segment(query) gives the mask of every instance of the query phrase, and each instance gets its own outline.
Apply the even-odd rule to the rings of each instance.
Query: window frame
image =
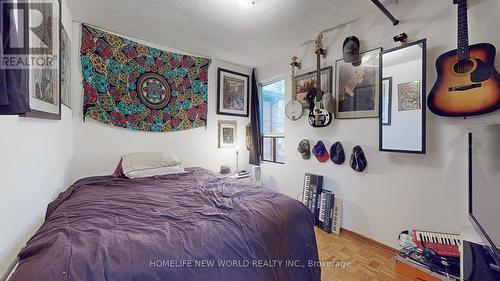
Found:
[[[264,149],[264,139],[272,139],[272,149],[273,151],[272,160],[270,160],[264,159],[264,156],[262,152],[261,161],[263,162],[281,164],[285,164],[285,162],[281,162],[277,161],[276,145],[277,139],[281,139],[285,140],[285,136],[283,135],[277,136],[279,135],[269,135],[265,136],[261,136],[261,150],[263,153]]]
[[[260,133],[260,141],[261,155],[260,157],[262,162],[283,165],[286,163],[277,161],[277,154],[276,150],[277,144],[277,139],[283,139],[285,142],[286,120],[285,116],[285,127],[283,133],[264,133],[263,122],[264,122],[263,117],[263,106],[264,104],[262,95],[263,91],[263,87],[282,81],[284,82],[284,96],[286,102],[286,80],[283,75],[279,75],[268,80],[262,81],[258,83],[259,103],[260,127],[261,132]],[[264,139],[272,139],[272,149],[273,153],[272,156],[272,160],[268,160],[264,159]]]

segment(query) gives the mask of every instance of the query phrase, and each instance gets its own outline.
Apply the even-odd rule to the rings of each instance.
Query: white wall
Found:
[[[71,183],[72,179],[66,168],[72,162],[74,129],[70,110],[62,105],[62,121],[54,121],[13,116],[0,116],[0,176],[1,180],[0,193],[0,277],[4,274],[28,239],[33,235],[43,221],[47,204]],[[67,31],[71,31],[72,15],[63,0],[63,24]]]
[[[343,227],[396,248],[398,232],[409,227],[456,232],[466,223],[466,128],[473,125],[496,123],[500,122],[500,112],[466,119],[456,118],[441,118],[428,112],[427,135],[428,154],[422,155],[383,153],[378,151],[378,119],[335,120],[328,128],[316,129],[309,126],[305,118],[295,122],[286,120],[286,165],[263,164],[264,185],[296,198],[301,191],[304,173],[308,172],[325,175],[324,187],[335,191],[336,196],[343,199]],[[405,31],[412,40],[428,38],[427,89],[430,89],[436,77],[434,62],[441,53],[456,48],[456,7],[449,1],[422,0],[418,1],[401,1],[399,5],[390,8],[402,23],[395,27],[380,13],[376,10],[368,16],[345,27],[325,34],[325,45],[330,53],[323,66],[333,65],[335,60],[340,59],[342,42],[347,35],[356,35],[361,41],[362,50],[367,50],[379,47],[390,48],[396,46],[392,41],[393,36]],[[336,141],[342,141],[348,158],[354,145],[362,145],[368,161],[368,169],[362,173],[356,173],[346,163],[338,167],[331,162],[321,163],[314,159],[302,160],[296,149],[299,141],[304,138],[316,141],[321,139],[328,147]],[[499,47],[500,41],[497,30],[497,20],[500,15],[500,1],[494,0],[473,1],[469,11],[470,41],[474,43],[489,42]],[[303,60],[303,66],[299,74],[315,69],[314,45],[310,44],[303,47],[298,46],[295,53],[286,54],[256,69],[259,82],[280,74],[286,76],[286,90],[289,100],[291,96],[290,59],[294,54]],[[497,55],[496,66],[500,70],[500,60]]]
[[[75,179],[97,175],[108,175],[112,173],[121,155],[131,152],[144,151],[174,151],[183,162],[184,167],[199,166],[218,171],[222,164],[230,165],[234,171],[236,167],[236,156],[235,149],[230,148],[224,149],[218,149],[218,120],[236,120],[238,128],[237,136],[240,149],[239,164],[240,170],[248,165],[248,153],[245,147],[245,128],[250,118],[216,115],[217,79],[217,68],[219,67],[250,75],[252,70],[247,67],[239,66],[215,59],[209,67],[208,118],[207,128],[200,128],[177,132],[164,133],[140,132],[114,127],[100,123],[88,118],[83,123],[81,108],[83,89],[81,83],[82,77],[79,65],[75,65],[73,71],[77,79],[73,85],[74,97],[80,102],[74,112],[75,124],[75,162],[72,173]],[[79,23],[73,23],[73,42],[79,42],[81,28]],[[73,44],[72,59],[79,62],[79,44]],[[126,37],[138,42],[162,49],[176,51],[172,49],[145,42],[136,38]]]

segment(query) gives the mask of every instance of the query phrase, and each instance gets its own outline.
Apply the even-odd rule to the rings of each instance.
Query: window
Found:
[[[262,153],[262,160],[269,162],[279,163],[283,164],[285,155],[284,137],[285,123],[285,84],[284,79],[276,82],[261,85],[261,107],[260,111],[261,115]]]

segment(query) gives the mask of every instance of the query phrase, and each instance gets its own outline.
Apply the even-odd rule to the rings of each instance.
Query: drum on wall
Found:
[[[299,120],[303,115],[303,113],[304,113],[302,104],[297,100],[296,88],[295,73],[295,68],[301,69],[301,64],[296,56],[293,57],[292,58],[292,63],[290,64],[292,67],[292,76],[291,74],[292,82],[292,101],[288,102],[285,108],[285,113],[286,117],[290,120],[295,121]]]
[[[303,113],[303,109],[302,105],[299,101],[295,100],[291,100],[293,101],[288,102],[285,109],[285,114],[287,118],[293,121],[299,120],[302,117]]]

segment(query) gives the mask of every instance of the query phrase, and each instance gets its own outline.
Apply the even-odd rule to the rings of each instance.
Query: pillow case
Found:
[[[146,177],[159,176],[173,174],[185,173],[186,172],[183,167],[179,166],[174,166],[155,168],[139,170],[130,172],[125,174],[126,177],[130,179],[142,178]]]
[[[136,171],[148,169],[176,166],[182,164],[174,154],[170,154],[166,155],[161,152],[139,152],[137,153],[133,153],[127,154],[122,156],[122,168],[125,175],[133,171]]]
[[[124,178],[125,176],[124,172],[123,174],[122,161],[123,161],[121,158],[120,160],[112,175],[113,178]]]

